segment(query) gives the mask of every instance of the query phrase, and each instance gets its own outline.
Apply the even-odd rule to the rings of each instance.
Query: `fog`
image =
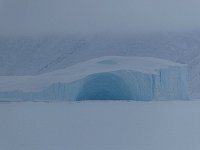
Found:
[[[32,34],[55,33],[82,33],[115,32],[120,33],[149,32],[166,31],[189,30],[200,30],[200,1],[198,0],[0,0],[0,34],[2,35],[15,34],[13,35],[22,34]]]

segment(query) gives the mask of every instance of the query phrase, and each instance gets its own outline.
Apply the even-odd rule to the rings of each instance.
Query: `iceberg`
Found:
[[[82,101],[83,100],[133,100],[140,101],[163,100],[189,100],[187,65],[156,58],[148,57],[136,57],[114,56],[103,57],[97,58],[77,64],[67,68],[39,75],[31,76],[0,76],[0,100],[12,101],[23,100],[23,101],[44,100]]]

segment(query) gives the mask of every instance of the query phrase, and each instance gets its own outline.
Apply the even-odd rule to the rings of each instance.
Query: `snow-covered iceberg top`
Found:
[[[54,99],[71,100],[94,99],[134,99],[141,100],[164,99],[172,98],[173,99],[188,99],[187,70],[187,65],[175,63],[171,61],[148,57],[133,57],[111,56],[105,56],[107,57],[102,57],[83,62],[65,69],[43,74],[34,76],[4,76],[0,77],[0,97],[8,98],[31,99]]]

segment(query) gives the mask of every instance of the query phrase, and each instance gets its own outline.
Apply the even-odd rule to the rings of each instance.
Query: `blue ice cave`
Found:
[[[87,80],[82,87],[76,99],[76,100],[80,101],[81,100],[123,100],[127,100],[131,99],[131,93],[129,88],[123,79],[114,74],[110,73],[101,73],[90,76],[89,76]]]

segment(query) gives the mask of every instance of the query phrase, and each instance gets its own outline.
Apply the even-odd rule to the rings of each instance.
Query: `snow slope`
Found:
[[[200,123],[199,119],[200,111],[200,101],[183,101],[145,102],[116,102],[108,101],[106,102],[94,102],[68,103],[28,103],[0,103],[0,149],[3,150],[192,150],[200,150]]]
[[[0,37],[0,75],[26,75],[39,74],[65,68],[74,64],[94,58],[102,56],[114,55],[133,56],[147,56],[167,59],[181,63],[189,64],[189,78],[190,92],[193,97],[200,97],[199,93],[200,85],[200,47],[200,32],[194,31],[196,32],[168,33],[149,34],[127,35],[89,35],[85,36],[81,35],[53,35],[33,37]]]
[[[188,99],[187,69],[187,65],[180,64],[165,60],[149,57],[132,57],[110,56],[93,59],[70,67],[65,69],[34,76],[4,76],[0,77],[0,98],[5,99],[34,100],[106,100],[119,100],[123,99],[130,100],[159,100],[182,99]]]

